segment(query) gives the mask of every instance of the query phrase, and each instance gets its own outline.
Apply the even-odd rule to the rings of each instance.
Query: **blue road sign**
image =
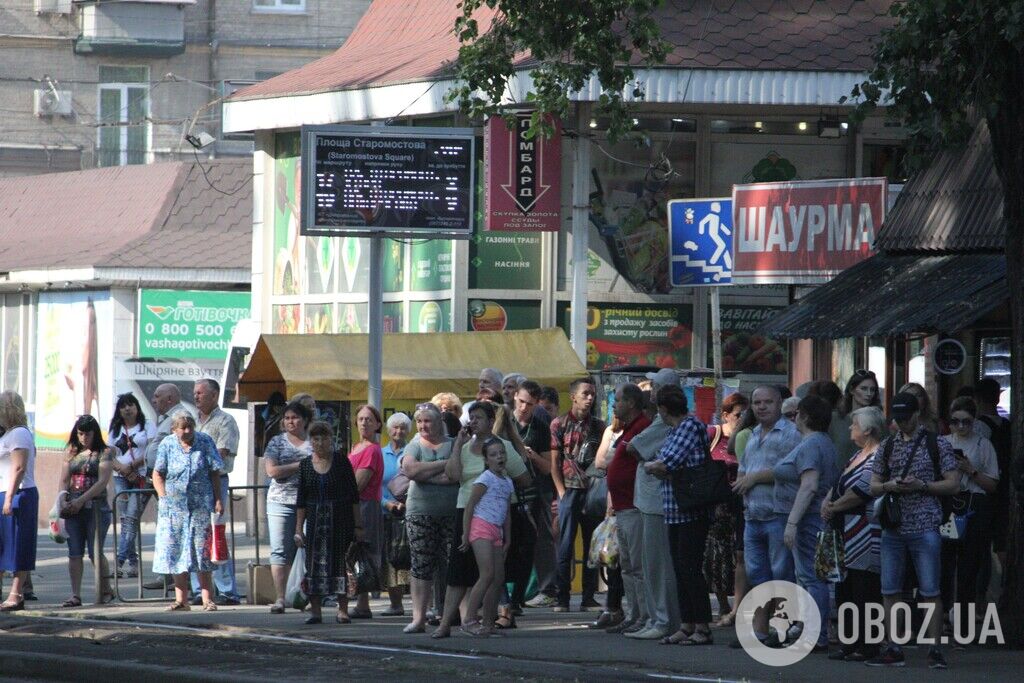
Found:
[[[668,202],[671,286],[703,286],[731,284],[732,278],[733,233],[732,226],[732,198],[692,199],[672,200]]]

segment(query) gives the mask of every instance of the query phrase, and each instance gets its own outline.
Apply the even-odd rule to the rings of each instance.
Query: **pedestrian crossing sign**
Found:
[[[732,199],[726,198],[672,200],[668,202],[671,283],[672,287],[685,286],[702,286],[731,284],[732,274],[733,232]]]

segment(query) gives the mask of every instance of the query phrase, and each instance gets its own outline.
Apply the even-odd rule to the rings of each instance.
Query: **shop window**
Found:
[[[253,7],[255,11],[262,12],[301,12],[305,11],[305,0],[253,0]]]
[[[914,339],[907,342],[907,383],[916,383],[922,386],[926,386],[927,373],[928,363],[926,346],[923,339]]]
[[[865,177],[885,177],[889,179],[890,183],[903,185],[906,181],[908,176],[906,164],[906,150],[902,145],[890,144],[863,144],[863,165],[860,174]]]
[[[998,407],[1001,414],[1008,416],[1011,410],[1010,369],[1011,346],[1009,337],[990,337],[981,339],[980,354],[980,365],[978,379],[992,378],[999,382],[1002,390]]]

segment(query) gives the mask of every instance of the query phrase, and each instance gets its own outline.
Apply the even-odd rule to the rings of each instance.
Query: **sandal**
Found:
[[[352,610],[349,615],[351,619],[372,619],[373,617],[372,612],[368,610],[363,611],[358,609],[356,610]]]
[[[67,600],[63,602],[61,606],[65,608],[78,607],[82,607],[82,602],[80,596],[74,595]]]
[[[0,604],[0,612],[8,612],[24,610],[24,597],[20,600],[13,600],[9,599]]]
[[[335,617],[336,623],[341,624],[351,624],[351,619],[348,614],[338,613]]]
[[[283,614],[285,611],[285,605],[283,600],[277,600],[271,605],[270,609],[270,613],[275,614]]]
[[[688,640],[696,633],[693,631],[688,632],[682,629],[680,629],[675,633],[665,637],[660,642],[660,644],[678,644]]]
[[[719,620],[716,625],[718,627],[729,627],[735,625],[735,612],[731,612],[722,616],[721,616]]]
[[[513,629],[517,629],[515,618],[511,616],[499,616],[494,623],[494,628],[501,630]]]
[[[204,604],[202,610],[208,612],[218,611],[218,607],[215,603],[211,601]]]
[[[191,606],[186,602],[176,602],[167,607],[165,611],[171,612],[176,611],[191,611]]]
[[[713,638],[710,631],[698,631],[700,630],[694,632],[691,636],[679,642],[680,645],[686,646],[713,645]]]

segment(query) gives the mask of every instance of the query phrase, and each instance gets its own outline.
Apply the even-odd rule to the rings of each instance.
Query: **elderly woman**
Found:
[[[384,467],[382,451],[378,441],[383,424],[379,411],[371,405],[362,405],[356,411],[356,424],[359,441],[354,444],[348,458],[354,470],[359,495],[361,515],[365,537],[377,566],[381,567],[381,556],[379,551],[381,542],[382,513],[381,506],[381,483],[383,479]],[[356,607],[351,613],[352,618],[372,618],[368,592],[358,594]]]
[[[167,611],[188,611],[189,572],[198,572],[204,611],[216,611],[217,607],[211,599],[211,571],[210,546],[211,514],[222,514],[220,478],[224,465],[213,440],[208,435],[196,432],[194,417],[183,412],[172,421],[172,434],[160,443],[152,477],[159,501],[154,564],[154,573],[174,575],[175,601]]]
[[[294,540],[297,546],[306,547],[304,589],[310,600],[310,617],[304,622],[309,625],[322,623],[321,605],[325,596],[335,595],[337,602],[336,623],[349,623],[347,587],[346,554],[353,540],[362,540],[362,527],[360,519],[359,497],[354,473],[348,458],[334,452],[332,430],[328,423],[319,420],[310,426],[309,435],[313,456],[300,461],[296,503],[296,521],[297,529]]]
[[[386,424],[390,442],[382,448],[384,470],[381,486],[381,503],[384,519],[381,536],[382,577],[390,599],[390,607],[382,612],[382,616],[404,616],[402,599],[409,586],[409,571],[404,569],[398,570],[391,565],[390,548],[396,534],[402,533],[402,520],[406,511],[406,501],[409,482],[404,474],[400,474],[400,462],[413,424],[404,412],[396,412],[389,417]]]
[[[430,403],[434,405],[443,413],[451,413],[457,418],[461,418],[463,411],[463,406],[461,401],[458,396],[453,393],[447,392],[441,392],[431,398]]]
[[[814,562],[818,533],[825,527],[819,511],[827,493],[838,479],[836,451],[828,432],[834,406],[820,396],[810,394],[800,401],[796,424],[803,437],[799,444],[774,466],[774,513],[786,519],[783,541],[792,554],[797,583],[813,597],[819,611],[822,624],[827,624],[829,615],[829,587],[817,575]],[[814,649],[819,652],[827,651],[828,630],[823,628]]]
[[[271,613],[280,614],[285,612],[284,598],[287,580],[295,553],[294,537],[296,530],[296,501],[300,461],[310,457],[311,449],[307,434],[307,430],[312,418],[309,408],[299,401],[293,401],[286,406],[281,421],[283,432],[273,437],[268,443],[264,453],[265,472],[270,479],[266,502],[270,555],[270,563],[277,599],[270,609]]]
[[[0,532],[0,572],[12,573],[13,579],[8,597],[0,606],[0,612],[24,610],[24,594],[30,573],[35,567],[37,544],[37,524],[39,497],[34,478],[35,450],[33,435],[27,427],[27,417],[22,399],[15,391],[0,392],[0,426],[5,431],[0,440]]]
[[[446,568],[446,557],[453,541],[458,488],[445,474],[445,466],[451,454],[453,440],[446,435],[441,413],[433,402],[417,405],[414,417],[419,436],[406,446],[401,463],[402,470],[410,480],[406,506],[406,525],[411,551],[411,572],[412,620],[404,629],[404,633],[423,633],[425,627],[432,586],[439,586],[434,577]],[[442,585],[435,592],[435,605],[444,605],[444,594]]]
[[[80,594],[83,570],[83,556],[87,547],[90,558],[95,564],[97,511],[99,519],[99,570],[103,577],[103,600],[112,595],[106,577],[110,574],[102,545],[111,522],[111,513],[106,494],[107,487],[111,479],[115,451],[104,442],[99,423],[90,415],[83,415],[76,420],[69,437],[61,475],[61,484],[67,495],[61,513],[65,520],[68,538],[69,573],[72,591],[71,597],[63,603],[63,607],[77,607],[82,605]]]
[[[857,408],[851,414],[850,437],[859,449],[850,460],[838,480],[821,505],[821,517],[842,533],[844,543],[846,578],[836,586],[836,601],[838,606],[849,604],[855,607],[854,611],[838,612],[845,618],[859,617],[860,625],[845,624],[841,632],[858,634],[858,642],[844,644],[840,650],[829,655],[830,660],[865,661],[877,655],[877,646],[866,644],[865,639],[868,627],[866,607],[868,603],[877,604],[881,602],[879,545],[882,531],[873,516],[873,497],[869,491],[873,464],[880,441],[887,433],[884,416],[879,408],[870,406]]]

